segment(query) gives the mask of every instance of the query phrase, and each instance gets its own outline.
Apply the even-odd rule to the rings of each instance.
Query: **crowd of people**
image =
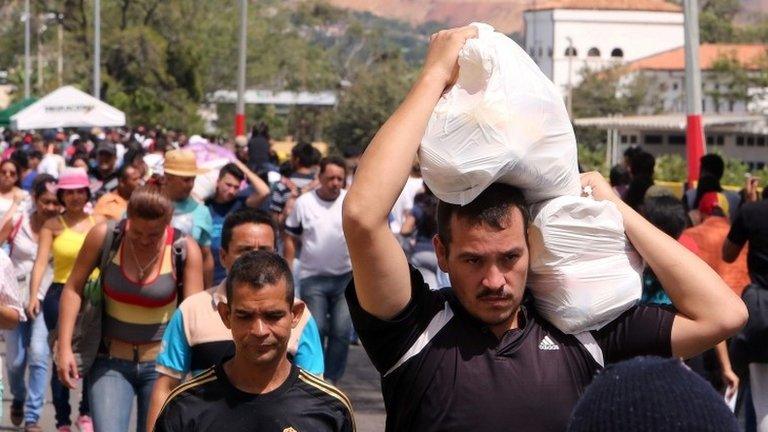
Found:
[[[625,153],[625,163],[611,170],[610,183],[597,173],[583,173],[581,179],[597,200],[612,202],[621,213],[628,238],[645,260],[642,302],[599,330],[568,336],[537,314],[532,296],[525,290],[529,263],[527,231],[531,216],[520,189],[495,183],[465,207],[439,201],[421,179],[416,154],[431,111],[455,75],[458,51],[477,30],[470,26],[434,34],[423,70],[406,99],[375,136],[363,155],[324,156],[309,143],[298,143],[284,162],[271,149],[268,129],[262,123],[233,140],[206,138],[155,128],[70,130],[33,133],[4,131],[0,145],[0,323],[5,333],[11,423],[39,432],[46,388],[50,385],[58,431],[123,432],[129,430],[134,404],[138,431],[355,430],[352,404],[336,385],[344,375],[350,343],[361,343],[381,377],[389,431],[422,430],[738,430],[738,424],[723,400],[737,397],[749,430],[768,431],[768,350],[764,292],[768,284],[768,203],[751,177],[739,195],[720,186],[724,165],[719,155],[704,155],[699,183],[681,199],[653,183],[654,156],[634,147]],[[215,166],[206,166],[199,153],[206,145],[226,149]],[[73,424],[70,389],[84,392]],[[684,357],[690,369],[675,361],[636,356]],[[654,405],[653,397],[664,393],[669,405]]]
[[[323,156],[312,144],[298,143],[283,166],[268,146],[268,131],[262,125],[255,127],[249,139],[240,136],[231,142],[207,142],[228,149],[230,157],[212,169],[203,169],[189,146],[204,139],[172,131],[136,129],[79,130],[27,133],[6,131],[3,136],[0,172],[0,241],[12,276],[2,288],[7,294],[6,353],[11,403],[10,421],[30,431],[42,430],[40,423],[49,378],[58,431],[78,430],[127,431],[135,399],[138,430],[152,430],[167,398],[190,379],[236,353],[233,327],[221,319],[221,305],[230,305],[226,277],[239,257],[257,250],[281,255],[293,265],[285,283],[291,286],[291,313],[295,312],[295,323],[290,322],[283,354],[299,367],[314,395],[325,393],[338,430],[347,430],[353,424],[345,395],[316,377],[335,383],[344,373],[348,346],[353,334],[343,292],[351,275],[341,227],[341,208],[349,161]],[[79,311],[95,294],[101,305],[96,356],[88,361],[78,348],[76,339],[95,335],[82,333]],[[80,384],[83,391],[77,417],[72,418],[69,392]]]

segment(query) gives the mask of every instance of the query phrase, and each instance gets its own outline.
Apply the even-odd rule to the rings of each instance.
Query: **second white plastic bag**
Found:
[[[573,334],[599,329],[636,304],[641,297],[643,263],[641,258],[631,245],[625,235],[622,216],[616,206],[608,201],[597,201],[585,197],[563,196],[549,201],[532,209],[534,215],[529,234],[530,268],[528,285],[534,295],[536,308],[541,315],[565,333]]]

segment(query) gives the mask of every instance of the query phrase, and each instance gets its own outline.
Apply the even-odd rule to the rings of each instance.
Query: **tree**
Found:
[[[369,70],[359,73],[351,87],[344,92],[327,130],[326,135],[337,148],[342,151],[349,149],[362,150],[366,147],[378,130],[399,104],[404,97],[412,80],[412,72],[398,54],[383,54],[372,66]]]
[[[631,76],[626,75],[626,71],[621,65],[608,68],[592,71],[586,69],[582,71],[582,81],[573,91],[573,102],[572,106],[574,118],[601,117],[623,114],[628,115],[638,114],[641,109],[652,112],[660,109],[660,97],[650,90],[654,83],[646,75],[638,74]],[[609,167],[605,167],[605,131],[589,127],[575,127],[576,140],[579,144],[579,161],[583,168],[604,171]]]
[[[733,21],[740,8],[740,0],[705,0],[700,5],[699,23],[700,33],[700,41],[704,43],[733,42],[736,38],[736,29],[734,28]]]

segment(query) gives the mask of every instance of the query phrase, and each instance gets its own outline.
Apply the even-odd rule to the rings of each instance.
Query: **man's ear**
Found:
[[[448,249],[443,243],[439,235],[435,234],[432,240],[436,255],[438,263],[439,268],[444,272],[448,273]]]
[[[292,313],[293,315],[291,325],[292,329],[296,327],[300,321],[306,308],[306,306],[304,302],[300,300],[296,300],[292,306]]]
[[[219,249],[220,263],[226,267],[227,266],[223,263],[226,263],[227,259],[227,254],[226,249],[222,247],[222,248]]]
[[[217,310],[222,321],[227,328],[231,330],[230,319],[230,309],[227,303],[223,302],[224,301],[219,301],[217,305]]]

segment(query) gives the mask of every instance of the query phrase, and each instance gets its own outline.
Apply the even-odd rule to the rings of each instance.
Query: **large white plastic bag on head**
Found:
[[[643,263],[641,258],[628,241],[624,231],[623,219],[617,207],[610,201],[598,201],[584,197],[564,196],[550,200],[532,209],[534,215],[529,234],[530,269],[528,286],[534,296],[536,308],[541,315],[565,333],[574,334],[598,329],[609,323],[638,302],[641,296]]]
[[[459,75],[457,83],[440,99],[429,121],[420,149],[421,170],[425,182],[438,198],[449,203],[464,205],[470,202],[492,183],[501,182],[522,188],[529,203],[564,195],[580,195],[575,136],[560,92],[523,50],[513,41],[486,24],[475,23],[480,37],[468,40],[459,55]]]

